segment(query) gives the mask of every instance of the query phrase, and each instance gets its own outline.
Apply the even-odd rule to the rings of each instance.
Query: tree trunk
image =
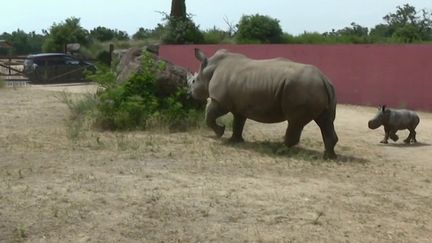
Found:
[[[170,17],[172,17],[184,19],[186,18],[186,7],[185,0],[172,0],[171,10]]]

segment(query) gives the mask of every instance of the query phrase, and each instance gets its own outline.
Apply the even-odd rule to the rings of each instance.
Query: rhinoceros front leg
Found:
[[[390,134],[390,129],[385,127],[384,129],[385,133],[385,135],[383,139],[383,140],[380,141],[380,143],[386,144],[388,143],[388,139]]]
[[[238,114],[234,114],[233,127],[233,132],[232,136],[229,141],[234,143],[243,142],[244,140],[242,136],[243,129],[246,121],[246,118],[243,116]]]
[[[399,138],[397,134],[396,135],[397,130],[393,130],[389,132],[389,138],[393,140],[394,142],[398,141]]]
[[[225,126],[220,126],[222,125],[217,124],[216,119],[223,115],[227,114],[229,112],[221,106],[218,102],[212,99],[207,107],[206,114],[206,124],[211,128],[212,128],[218,138],[222,136],[223,135],[225,130]]]

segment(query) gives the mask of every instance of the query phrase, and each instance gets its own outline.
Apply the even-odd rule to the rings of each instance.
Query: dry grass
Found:
[[[337,161],[322,161],[321,157],[323,149],[319,131],[315,124],[308,125],[305,129],[300,146],[288,150],[281,144],[286,124],[265,125],[248,121],[245,130],[246,143],[232,146],[226,142],[229,130],[222,140],[214,140],[212,132],[203,128],[188,133],[144,132],[131,132],[117,133],[86,130],[75,139],[70,139],[68,125],[69,112],[66,104],[58,101],[58,91],[30,88],[0,90],[0,236],[0,242],[78,242],[82,241],[101,242],[315,242],[429,242],[432,238],[432,215],[431,152],[428,139],[432,137],[432,114],[420,113],[422,119],[418,132],[418,139],[422,142],[419,146],[382,145],[378,144],[383,132],[367,130],[366,122],[375,112],[374,108],[339,106],[336,125],[340,140],[336,150],[340,157]]]

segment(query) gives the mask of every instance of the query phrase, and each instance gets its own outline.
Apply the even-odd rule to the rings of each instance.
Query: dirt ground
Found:
[[[336,128],[340,139],[336,149],[340,159],[326,162],[321,159],[323,147],[319,130],[313,122],[305,128],[300,145],[292,149],[286,149],[281,143],[287,124],[261,124],[249,121],[245,125],[245,144],[233,145],[227,143],[229,130],[221,141],[214,139],[212,132],[204,128],[185,133],[147,132],[111,132],[83,131],[77,139],[70,135],[69,110],[59,97],[59,91],[66,89],[72,92],[92,91],[94,87],[64,86],[60,87],[26,86],[28,87],[0,89],[0,242],[417,242],[432,242],[432,114],[420,112],[421,121],[417,130],[419,143],[415,145],[405,145],[401,142],[382,145],[383,129],[371,130],[367,129],[367,121],[375,114],[376,108],[338,105]],[[408,132],[398,132],[402,141]]]

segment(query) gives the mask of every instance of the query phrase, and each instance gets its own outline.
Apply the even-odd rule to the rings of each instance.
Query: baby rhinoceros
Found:
[[[389,109],[384,106],[380,107],[375,117],[368,122],[369,129],[376,129],[382,125],[384,126],[385,135],[381,143],[387,144],[389,138],[396,142],[399,138],[396,134],[397,131],[400,130],[408,129],[410,133],[404,141],[406,143],[417,143],[415,129],[420,121],[419,116],[413,111],[408,110],[404,109]]]

